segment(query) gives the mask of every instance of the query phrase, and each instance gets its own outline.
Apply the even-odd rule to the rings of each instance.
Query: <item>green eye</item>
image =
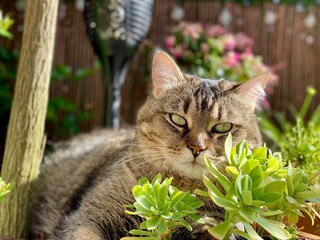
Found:
[[[187,126],[187,122],[186,119],[176,114],[170,114],[170,119],[174,124],[178,126],[183,127]]]
[[[225,133],[229,132],[232,128],[233,127],[232,123],[227,122],[225,123],[216,124],[212,129],[212,132],[219,133]]]

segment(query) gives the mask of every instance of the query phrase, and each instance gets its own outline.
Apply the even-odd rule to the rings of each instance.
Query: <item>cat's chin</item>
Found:
[[[201,154],[195,159],[191,153],[187,152],[182,154],[177,158],[176,159],[175,157],[176,161],[170,163],[172,170],[182,176],[192,179],[202,179],[202,176],[208,172],[205,165],[204,160],[204,156],[205,155]]]

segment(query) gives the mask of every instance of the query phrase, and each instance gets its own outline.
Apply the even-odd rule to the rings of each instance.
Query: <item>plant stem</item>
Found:
[[[301,108],[298,114],[298,117],[296,118],[301,118],[299,119],[303,120],[308,110],[314,96],[316,94],[315,89],[311,88],[308,88],[307,90],[307,94],[305,98]]]

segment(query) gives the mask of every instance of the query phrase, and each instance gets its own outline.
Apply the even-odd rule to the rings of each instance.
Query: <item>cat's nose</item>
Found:
[[[204,145],[188,145],[188,147],[192,152],[195,158],[203,151],[207,149],[206,148]]]

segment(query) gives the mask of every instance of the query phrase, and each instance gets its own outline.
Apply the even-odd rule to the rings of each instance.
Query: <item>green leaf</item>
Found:
[[[157,215],[151,218],[147,218],[146,221],[146,225],[148,230],[151,230],[156,229],[161,219],[161,216]]]
[[[288,175],[286,176],[285,177],[287,184],[288,194],[289,196],[293,196],[294,194],[294,189],[295,191],[294,187],[291,177]]]
[[[246,232],[241,231],[237,229],[233,229],[232,232],[233,234],[244,238],[245,239],[250,239],[249,233],[248,235]]]
[[[248,176],[247,174],[243,176],[241,180],[242,189],[245,190],[251,191],[252,187],[252,181],[249,175]]]
[[[264,211],[258,212],[261,214],[259,215],[268,216],[272,216],[279,215],[283,213],[283,211],[279,210],[267,210],[269,211]]]
[[[238,163],[240,168],[247,162],[247,158],[246,158],[248,151],[248,145],[246,141],[243,141],[238,144],[237,144],[236,148],[236,152],[238,157]]]
[[[165,213],[161,213],[161,217],[163,217],[164,219],[168,219],[167,220],[172,218],[173,214],[172,212],[163,212]]]
[[[197,201],[188,205],[195,209],[200,208],[198,207],[204,206],[204,203],[201,201]]]
[[[264,193],[260,199],[261,200],[266,202],[267,203],[272,203],[280,199],[283,195],[280,193],[272,191],[269,191],[271,192]]]
[[[265,159],[267,156],[267,148],[265,147],[257,147],[259,148],[255,148],[252,153],[254,158],[257,159]]]
[[[143,195],[138,195],[140,196],[135,197],[135,200],[144,208],[149,210],[153,205],[153,204],[147,197]]]
[[[225,149],[225,153],[228,161],[230,165],[232,164],[230,156],[230,154],[232,147],[232,137],[231,133],[229,133],[225,141],[224,147]]]
[[[188,193],[180,191],[178,192],[172,197],[171,204],[171,208],[173,208],[180,200],[181,202],[181,199]]]
[[[260,162],[258,161],[260,160],[250,159],[240,168],[247,174],[249,174],[254,168],[258,166]]]
[[[253,213],[251,207],[250,209],[246,208],[241,208],[238,213],[239,213],[239,214],[241,218],[242,222],[246,222],[252,224],[253,222],[251,215],[256,213]]]
[[[255,188],[259,187],[262,181],[263,176],[261,166],[259,165],[254,168],[253,168],[249,174],[250,178],[251,177],[253,185],[252,187]]]
[[[226,221],[222,223],[209,229],[208,230],[209,233],[214,237],[218,239],[224,239],[230,236],[230,231],[234,228],[234,224],[230,221]]]
[[[312,198],[317,198],[320,196],[316,193],[311,191],[304,191],[302,192],[295,192],[294,197],[295,198],[301,198],[305,199]]]
[[[257,200],[262,198],[261,197],[263,194],[263,189],[264,191],[263,187],[256,187],[258,188],[254,188],[252,191],[252,192],[253,199]]]
[[[203,181],[204,185],[208,188],[207,189],[212,191],[219,197],[223,198],[225,197],[217,187],[213,184],[209,178],[204,175],[203,177]]]
[[[216,167],[215,165],[210,162],[206,156],[205,157],[205,163],[207,167],[207,168],[210,172],[219,182],[225,190],[225,191],[229,191],[229,190],[232,186],[232,184],[226,176],[221,173],[220,172]]]
[[[256,232],[252,227],[251,225],[245,222],[243,223],[245,228],[245,229],[247,232],[250,238],[248,239],[263,240]]]
[[[290,239],[292,238],[291,234],[284,229],[285,227],[285,225],[283,223],[268,219],[263,218],[257,215],[253,215],[252,218],[263,228],[273,236],[279,239],[286,240],[286,239]]]
[[[146,177],[144,177],[138,180],[138,185],[142,186],[150,182],[149,181]]]
[[[134,229],[132,230],[130,230],[129,233],[133,235],[147,236],[151,236],[154,235],[150,232],[142,230]]]
[[[148,209],[147,209],[143,207],[138,203],[137,202],[133,204],[137,211],[139,215],[142,214],[148,216],[153,214],[153,212]]]
[[[280,180],[276,180],[272,182],[270,182],[264,186],[264,193],[270,192],[274,192],[283,193],[287,185],[288,184],[284,181]]]
[[[6,37],[10,39],[14,38],[13,37],[13,36],[8,30],[1,28],[0,29],[0,36]]]
[[[153,187],[156,183],[160,183],[162,179],[161,176],[161,175],[159,172],[158,175],[157,173],[153,179],[152,178],[151,185],[153,185]]]
[[[158,230],[159,234],[163,235],[167,233],[167,228],[166,223],[164,219],[161,219],[159,223]]]
[[[295,191],[298,192],[306,191],[308,188],[308,184],[303,183],[299,183],[296,188]]]
[[[294,186],[295,189],[302,180],[303,175],[302,171],[298,171],[294,173],[291,178],[292,180],[292,182]]]
[[[211,198],[217,206],[223,207],[228,211],[237,211],[239,208],[237,204],[233,201],[225,198],[221,198],[218,194],[217,196],[216,193],[210,189],[208,191]]]
[[[124,237],[119,240],[158,240],[158,238],[156,237]]]
[[[168,186],[165,184],[161,184],[159,192],[158,200],[159,199],[161,203],[165,204],[167,203],[168,195]]]
[[[199,195],[205,197],[209,197],[209,194],[206,192],[202,190],[198,189],[197,189],[193,192],[197,195]]]
[[[176,226],[182,226],[186,228],[190,231],[192,231],[192,229],[191,225],[187,222],[184,220],[182,219],[176,223]]]
[[[155,214],[160,215],[158,214],[162,214],[161,213],[158,209],[153,206],[151,206],[150,210]]]
[[[160,192],[161,184],[159,182],[155,182],[157,183],[153,184],[153,188],[154,198],[157,202],[160,200]]]
[[[242,199],[244,204],[248,206],[251,206],[252,204],[252,196],[251,191],[248,191],[246,190],[242,192]]]
[[[226,169],[227,173],[234,179],[239,175],[239,173],[238,169],[234,166],[227,166]]]
[[[178,220],[179,218],[183,218],[184,216],[184,214],[179,212],[174,212],[171,218],[173,220]]]

